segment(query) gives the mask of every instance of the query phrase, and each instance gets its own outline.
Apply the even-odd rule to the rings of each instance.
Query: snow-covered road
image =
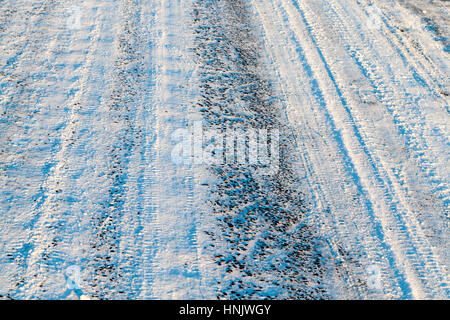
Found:
[[[449,217],[450,147],[448,30],[449,6],[448,1],[344,0],[73,0],[8,0],[0,2],[0,298],[15,299],[163,299],[259,299],[264,298],[287,299],[411,299],[450,298]],[[279,141],[272,136],[270,146],[277,144],[277,170],[269,174],[256,164],[176,162],[174,151],[183,135],[200,122],[204,129],[242,133],[246,129],[279,131]]]

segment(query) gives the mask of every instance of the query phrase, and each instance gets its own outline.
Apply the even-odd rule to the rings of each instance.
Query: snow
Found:
[[[448,35],[449,5],[448,1],[390,0],[235,0],[88,1],[8,0],[0,4],[0,298],[13,299],[417,299],[449,299],[449,82]],[[173,162],[174,132],[192,129],[197,122],[212,130],[279,130],[279,169],[268,173],[256,164]]]

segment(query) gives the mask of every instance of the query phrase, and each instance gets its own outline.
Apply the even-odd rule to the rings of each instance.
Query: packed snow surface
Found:
[[[449,1],[437,0],[113,0],[1,0],[0,9],[0,299],[449,299],[449,199],[450,166],[449,67]],[[267,152],[277,163],[274,171],[255,163],[189,161],[190,153],[179,154],[180,141],[199,124],[211,132],[267,132],[277,132],[266,146],[276,146]],[[244,137],[246,148],[252,139]]]

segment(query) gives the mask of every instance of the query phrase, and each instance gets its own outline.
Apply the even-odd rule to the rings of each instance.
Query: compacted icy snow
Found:
[[[0,299],[450,299],[449,276],[449,125],[449,1],[436,0],[77,0],[3,0],[0,9]],[[243,161],[227,161],[228,134],[235,137],[230,146],[245,149]],[[271,162],[252,161],[252,145]],[[197,158],[207,141],[211,158]]]

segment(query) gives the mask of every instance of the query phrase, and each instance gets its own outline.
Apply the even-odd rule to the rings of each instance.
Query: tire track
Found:
[[[104,2],[92,7],[84,7],[83,27],[77,31],[68,31],[71,35],[68,49],[61,52],[61,65],[65,65],[66,59],[80,72],[72,77],[63,72],[61,83],[62,91],[67,94],[66,105],[72,107],[67,116],[67,124],[62,131],[60,149],[55,153],[55,165],[49,170],[50,174],[45,186],[45,196],[40,213],[36,214],[36,225],[33,229],[33,240],[34,247],[27,265],[27,269],[25,295],[29,298],[65,298],[72,293],[66,288],[65,269],[73,264],[84,266],[88,249],[87,239],[90,232],[86,217],[98,209],[98,205],[90,197],[100,196],[102,179],[94,179],[97,172],[102,170],[101,162],[105,160],[97,153],[102,149],[102,142],[106,141],[102,123],[103,111],[91,102],[98,99],[98,91],[102,78],[93,75],[94,70],[108,70],[107,60],[103,60],[108,51],[108,41],[104,41],[104,30],[109,27],[106,20],[109,15],[103,10],[108,10],[108,2]],[[75,79],[73,86],[67,86],[66,79]],[[77,50],[77,44],[86,50],[87,56],[83,50]],[[86,28],[90,33],[79,36]],[[74,63],[72,56],[77,58]],[[57,59],[54,65],[59,65]],[[83,294],[81,289],[77,294]]]
[[[430,295],[445,296],[445,280],[434,248],[429,244],[409,207],[405,192],[408,188],[404,181],[399,182],[399,176],[394,169],[401,169],[402,160],[398,160],[395,167],[384,167],[395,163],[379,157],[381,151],[377,151],[381,138],[389,135],[372,126],[370,121],[381,123],[393,138],[398,134],[386,118],[381,122],[375,118],[376,113],[358,113],[358,97],[352,91],[351,77],[357,77],[359,72],[351,64],[347,64],[349,57],[343,54],[348,45],[357,47],[352,58],[356,59],[367,58],[364,63],[370,66],[370,72],[362,72],[361,75],[371,81],[375,72],[380,80],[388,73],[380,74],[381,61],[374,63],[368,59],[377,60],[376,50],[366,51],[374,46],[369,44],[361,47],[357,36],[351,34],[355,28],[340,29],[340,25],[346,25],[349,20],[346,16],[355,17],[355,14],[340,15],[338,19],[333,19],[335,2],[324,4],[318,3],[313,5],[291,1],[283,1],[280,12],[293,31],[293,38],[300,54],[303,49],[309,65],[306,70],[313,70],[310,75],[318,79],[319,87],[325,98],[325,103],[336,126],[343,142],[344,150],[348,150],[358,177],[361,181],[359,193],[365,195],[370,201],[369,208],[374,218],[381,219],[382,229],[378,227],[377,236],[383,245],[385,232],[387,239],[398,237],[394,240],[389,241],[389,246],[394,246],[395,261],[391,260],[384,272],[383,282],[396,281],[392,276],[392,264],[398,264],[400,270],[405,270],[416,297],[425,294],[419,283],[423,280],[431,282],[434,293],[426,292]],[[386,103],[384,98],[389,97],[391,106],[398,106],[400,101],[399,95],[401,91],[393,92],[381,98],[382,103]],[[378,104],[371,102],[370,95],[358,95],[376,110]],[[395,286],[385,284],[384,289],[395,296]],[[424,270],[416,268],[423,263],[427,270],[434,270],[431,275],[425,274]],[[405,282],[399,282],[404,294],[408,292]],[[367,247],[366,254],[373,255],[378,251]],[[373,88],[386,88],[380,83],[372,83]],[[342,101],[344,109],[335,106],[335,101]],[[350,231],[345,237],[356,238]],[[409,252],[406,256],[399,256],[400,252]],[[365,80],[359,85],[365,90]],[[341,98],[332,97],[335,91]],[[380,206],[380,198],[387,202]],[[396,274],[396,278],[401,280],[401,274]],[[403,217],[401,212],[406,212],[407,218]],[[374,170],[370,175],[367,169]],[[388,246],[384,250],[390,251]],[[385,117],[383,111],[380,115]],[[410,119],[409,123],[415,123]],[[381,217],[381,212],[385,212]]]
[[[384,269],[389,269],[392,262],[389,252],[380,238],[379,228],[373,224],[373,209],[363,190],[352,166],[340,132],[337,128],[341,121],[332,118],[327,109],[337,104],[340,98],[332,98],[333,90],[325,85],[322,77],[317,74],[320,63],[312,63],[311,50],[314,46],[310,44],[308,38],[296,38],[295,32],[286,30],[287,16],[281,5],[266,6],[254,0],[253,4],[265,30],[266,45],[271,55],[270,59],[278,74],[287,105],[286,112],[291,123],[295,124],[297,136],[298,152],[305,177],[313,194],[307,196],[315,212],[309,220],[322,229],[322,234],[327,239],[332,257],[328,257],[331,263],[332,271],[326,279],[328,290],[334,297],[351,297],[356,298],[369,295],[378,295],[376,291],[369,289],[366,283],[367,277],[364,268],[375,263]],[[398,284],[386,284],[392,290],[394,295],[398,295]],[[277,44],[281,32],[283,36],[283,44]],[[296,33],[307,36],[306,30]],[[373,248],[369,252],[363,248]],[[359,231],[364,229],[364,235]],[[296,70],[295,74],[290,70]]]
[[[388,205],[384,208],[392,213],[385,215],[380,219],[383,225],[383,230],[388,233],[394,228],[398,240],[390,243],[395,247],[394,251],[397,256],[397,263],[407,270],[406,273],[410,280],[415,295],[421,294],[419,290],[419,278],[429,277],[424,271],[420,271],[417,266],[424,263],[428,264],[426,268],[430,270],[435,269],[436,263],[436,257],[429,248],[425,249],[423,245],[427,246],[427,240],[423,238],[423,233],[415,222],[415,219],[407,210],[405,214],[409,214],[409,219],[403,218],[401,212],[408,209],[408,203],[401,198],[401,190],[396,189],[389,177],[383,178],[385,170],[377,159],[370,155],[369,148],[373,149],[367,142],[363,140],[363,130],[357,128],[358,136],[369,158],[369,162],[374,170],[374,176],[379,178],[379,182],[388,190],[379,192],[377,199],[381,198],[383,193]],[[364,123],[361,118],[357,120],[349,108],[348,110],[352,123]],[[366,189],[371,190],[369,194],[372,198],[375,193],[375,189],[369,186],[364,182]],[[324,47],[324,43],[320,43],[323,37],[315,35],[319,46]],[[439,272],[437,269],[430,277],[439,277]],[[436,283],[445,283],[445,280],[435,278]],[[305,3],[305,15],[309,16],[308,7]],[[343,83],[343,79],[336,79],[336,85]],[[404,253],[408,252],[408,256],[399,257],[400,252]],[[324,52],[326,59],[332,61],[332,57],[328,55]],[[335,63],[327,62],[332,70]],[[350,106],[356,104],[347,98]],[[398,196],[403,203],[397,205]],[[320,30],[320,27],[313,26],[314,29]],[[392,97],[399,96],[393,92]],[[439,290],[437,285],[431,286]],[[378,184],[371,182],[371,186]],[[308,18],[308,21],[313,21],[312,18]],[[337,74],[333,71],[333,77]],[[389,226],[385,225],[388,220]],[[317,19],[313,22],[317,24]],[[363,177],[361,173],[358,174]]]
[[[12,188],[12,182],[19,177],[23,182],[23,187],[15,185],[15,193],[10,193],[10,213],[19,212],[10,223],[17,231],[22,228],[19,240],[9,238],[9,248],[5,251],[9,252],[11,259],[19,263],[11,273],[14,280],[4,281],[11,285],[9,295],[14,298],[24,297],[25,277],[33,251],[37,249],[36,236],[46,203],[55,190],[50,190],[54,167],[58,165],[59,157],[67,132],[69,108],[63,105],[70,105],[73,94],[72,90],[78,86],[78,75],[81,68],[77,68],[77,63],[67,63],[65,54],[71,53],[69,48],[74,35],[65,29],[65,25],[61,26],[60,22],[64,9],[63,4],[50,1],[22,5],[17,15],[22,14],[24,19],[29,22],[24,24],[25,31],[21,34],[21,28],[16,27],[20,20],[16,21],[14,32],[9,33],[13,39],[10,43],[15,55],[8,57],[5,69],[13,78],[4,78],[10,86],[17,80],[18,90],[7,90],[8,96],[12,98],[6,103],[6,108],[3,114],[7,128],[13,130],[5,133],[6,137],[12,133],[10,143],[20,137],[26,137],[19,143],[11,144],[14,148],[4,148],[23,155],[21,160],[18,156],[5,158],[13,163],[18,162],[5,173],[10,182],[5,182],[4,187]],[[66,87],[59,87],[59,73],[72,68],[76,70],[73,78],[69,78],[64,84]],[[50,98],[45,92],[50,88],[59,94]],[[2,227],[2,232],[10,237],[13,233]],[[43,45],[43,39],[49,40],[48,46]],[[20,167],[20,172],[14,172]],[[15,32],[20,32],[18,37]]]
[[[391,204],[395,221],[391,220],[390,226],[404,226],[400,234],[408,234],[409,240],[403,239],[398,242],[407,247],[403,252],[408,252],[408,259],[412,260],[414,271],[409,271],[416,273],[421,281],[434,284],[422,285],[429,296],[445,296],[448,282],[445,275],[444,258],[430,242],[425,235],[424,228],[430,228],[420,223],[417,218],[421,213],[413,209],[413,202],[421,198],[417,192],[420,188],[414,184],[420,184],[421,193],[431,185],[430,195],[437,192],[444,201],[443,206],[435,205],[426,209],[431,210],[438,215],[444,214],[445,198],[445,171],[441,170],[443,163],[434,153],[439,151],[446,142],[437,140],[445,136],[446,126],[442,124],[445,114],[441,115],[437,121],[435,116],[431,117],[430,109],[425,104],[435,104],[437,108],[432,109],[433,114],[438,113],[443,98],[430,98],[424,102],[417,103],[413,98],[409,103],[410,92],[405,87],[405,80],[399,80],[407,77],[409,70],[401,68],[399,63],[395,64],[398,70],[384,70],[384,63],[380,60],[375,64],[369,60],[376,60],[382,55],[377,44],[362,46],[357,44],[358,36],[347,36],[344,41],[353,47],[354,52],[364,53],[357,58],[360,64],[364,66],[363,74],[372,82],[373,90],[380,93],[379,100],[391,112],[395,114],[393,123],[400,127],[400,131],[406,139],[406,143],[403,148],[414,154],[415,162],[409,161],[408,166],[417,169],[403,168],[401,164],[404,160],[391,151],[388,159],[384,154],[377,153],[373,158],[378,169],[379,174],[385,182],[387,188],[391,190],[386,192],[391,194],[393,203],[399,202],[394,208]],[[377,127],[375,133],[363,132],[371,127],[366,126],[360,130],[366,138],[367,144],[371,150],[375,150],[380,141],[379,137],[384,135]],[[349,19],[343,19],[344,16],[357,17],[355,13],[341,13],[335,25],[348,24]],[[368,123],[356,110],[352,111],[358,123]],[[399,74],[398,81],[393,80],[389,81],[392,85],[387,85],[386,77],[391,77],[390,72]],[[434,126],[439,127],[438,134],[428,135],[427,126]],[[428,91],[431,86],[425,86],[428,90],[420,90],[422,98],[430,95]],[[345,35],[351,34],[353,30],[359,29],[346,26]],[[328,4],[339,13],[342,8],[335,9],[337,3]],[[407,103],[408,107],[405,111],[398,107]],[[399,135],[393,130],[389,130],[392,136]],[[390,51],[384,45],[383,49],[385,54]],[[417,268],[421,264],[425,266],[423,270]],[[341,78],[340,82],[345,84],[346,79]],[[420,172],[420,181],[415,177]],[[434,292],[429,291],[428,287],[432,287]],[[434,93],[439,96],[438,88]],[[364,35],[360,41],[366,41]],[[418,123],[417,118],[421,119],[422,123]],[[330,62],[331,67],[337,63]],[[369,52],[366,48],[373,48]],[[384,125],[383,130],[389,128]],[[445,237],[440,240],[446,242]],[[410,118],[413,113],[415,118]],[[383,39],[391,39],[383,36]],[[414,178],[410,173],[414,172]],[[445,217],[441,216],[442,222]],[[358,104],[354,101],[352,105]],[[436,188],[436,181],[439,186]],[[417,287],[421,286],[416,282]]]
[[[155,140],[150,140],[149,152],[151,160],[149,174],[149,182],[151,191],[145,235],[145,285],[141,293],[141,298],[166,299],[205,299],[204,292],[211,289],[201,284],[210,276],[201,272],[203,267],[198,242],[198,229],[203,226],[198,204],[202,194],[197,194],[195,189],[198,184],[197,171],[189,166],[178,166],[170,159],[173,146],[172,135],[176,130],[186,127],[188,119],[195,115],[192,105],[196,95],[196,84],[192,61],[192,54],[189,50],[192,39],[189,23],[191,3],[179,0],[156,2],[152,7],[155,20],[153,34],[154,43],[152,53],[154,78],[152,92],[151,124]]]
[[[130,212],[125,208],[127,191],[132,192],[133,182],[129,185],[129,178],[134,176],[130,166],[130,161],[134,159],[133,154],[138,151],[145,139],[143,135],[143,128],[138,126],[136,118],[144,102],[142,97],[146,95],[145,87],[145,59],[142,52],[145,34],[143,32],[141,16],[142,3],[129,0],[123,0],[119,6],[121,14],[120,29],[117,39],[116,56],[113,73],[113,81],[110,96],[107,102],[109,113],[108,119],[115,134],[111,136],[111,140],[108,147],[108,171],[106,175],[108,181],[107,198],[102,204],[102,209],[92,217],[91,226],[94,230],[93,235],[88,241],[93,252],[89,268],[92,274],[89,278],[89,286],[95,291],[91,294],[96,298],[105,299],[117,298],[125,294],[124,290],[117,290],[117,285],[129,280],[132,276],[124,265],[121,265],[120,252],[121,226],[127,219],[139,219],[139,217],[131,217],[137,212]],[[121,260],[126,263],[131,261]]]

